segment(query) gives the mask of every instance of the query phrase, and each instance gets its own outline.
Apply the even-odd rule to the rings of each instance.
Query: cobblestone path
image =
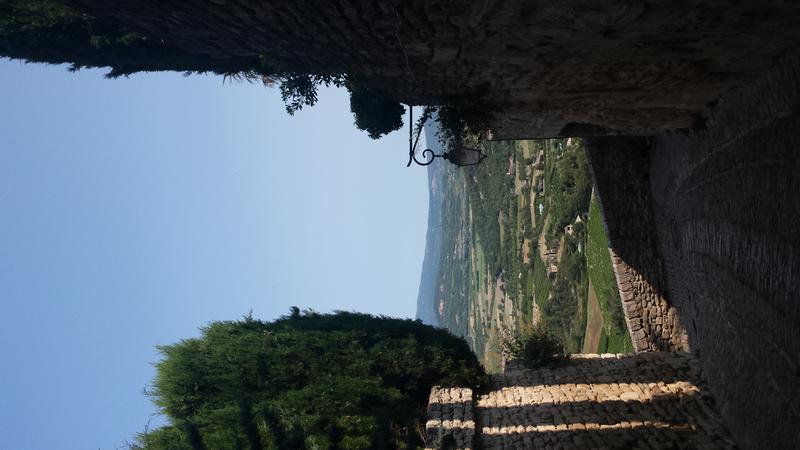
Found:
[[[427,425],[429,448],[484,449],[563,448],[654,449],[728,449],[736,447],[715,409],[713,399],[704,389],[697,360],[684,353],[641,353],[630,355],[573,355],[569,363],[561,367],[535,370],[525,370],[512,363],[507,364],[504,374],[495,376],[493,390],[475,400],[470,389],[434,388],[431,395]]]

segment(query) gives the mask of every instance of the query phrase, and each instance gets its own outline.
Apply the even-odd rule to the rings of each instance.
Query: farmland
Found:
[[[440,325],[466,338],[488,369],[495,370],[502,364],[497,348],[502,331],[541,323],[559,337],[570,352],[630,351],[630,343],[611,266],[600,210],[592,193],[592,185],[581,141],[576,139],[550,139],[531,141],[495,141],[484,144],[488,158],[479,166],[459,168],[449,166],[439,172],[439,186],[447,186],[441,201],[442,248],[435,286],[435,310]]]

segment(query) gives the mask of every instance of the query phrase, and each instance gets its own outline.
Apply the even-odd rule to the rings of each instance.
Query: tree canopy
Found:
[[[118,77],[144,71],[174,71],[186,73],[213,73],[229,78],[260,82],[278,87],[289,114],[317,103],[319,85],[345,87],[350,93],[355,126],[368,133],[371,138],[376,139],[402,127],[405,109],[395,94],[368,82],[363,75],[345,73],[344,69],[287,56],[281,57],[263,49],[212,57],[202,52],[193,52],[160,35],[153,35],[112,15],[95,16],[87,5],[92,3],[69,0],[0,0],[0,56],[52,64],[69,64],[72,69],[109,67],[108,77]],[[443,141],[457,140],[464,132],[479,133],[488,129],[489,106],[474,103],[481,93],[472,93],[459,99],[446,99],[438,105],[431,105],[444,132]]]
[[[351,313],[320,314],[293,309],[291,314],[273,322],[264,322],[247,317],[240,321],[214,322],[201,329],[201,336],[158,348],[163,358],[156,364],[157,374],[149,393],[160,410],[169,420],[169,425],[139,434],[131,449],[200,449],[204,448],[265,449],[320,448],[324,449],[415,448],[422,444],[420,433],[424,428],[424,415],[430,388],[435,385],[470,386],[479,390],[488,383],[487,376],[464,340],[445,331],[413,321]]]
[[[108,77],[126,76],[140,71],[175,71],[187,73],[213,73],[236,79],[245,79],[278,86],[289,114],[317,102],[317,90],[319,85],[345,87],[351,92],[355,125],[375,139],[402,127],[404,109],[400,103],[381,92],[356,88],[360,83],[348,74],[331,72],[317,68],[298,66],[297,62],[266,55],[237,56],[231,55],[224,58],[215,58],[191,53],[155,36],[148,36],[129,29],[126,25],[107,17],[97,18],[65,0],[0,0],[0,56],[54,64],[70,64],[72,70],[96,67],[109,67]]]

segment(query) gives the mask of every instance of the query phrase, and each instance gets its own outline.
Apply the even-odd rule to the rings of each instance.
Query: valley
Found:
[[[582,141],[574,138],[520,141],[491,141],[484,144],[487,158],[478,166],[460,168],[442,164],[431,172],[430,184],[438,190],[432,193],[432,216],[438,219],[440,235],[427,243],[440,248],[426,250],[426,255],[438,253],[438,264],[428,264],[426,277],[436,280],[420,291],[433,289],[426,304],[419,303],[418,318],[435,314],[438,325],[466,338],[487,369],[496,372],[502,364],[498,345],[503,334],[535,325],[544,325],[561,339],[569,353],[631,352],[632,348],[614,279],[600,207],[594,195]],[[430,129],[427,142],[435,142]]]

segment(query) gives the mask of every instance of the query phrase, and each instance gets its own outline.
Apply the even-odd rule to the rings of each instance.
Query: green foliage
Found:
[[[606,332],[605,328],[602,328],[600,337],[598,345],[597,353],[612,353],[608,350],[609,346],[609,338]]]
[[[270,65],[264,63],[265,59],[262,56],[262,70],[270,75],[266,75],[270,80],[275,79],[280,81],[280,90],[282,99],[286,105],[286,111],[291,115],[300,110],[305,106],[314,106],[318,100],[318,86],[323,85],[327,86],[334,85],[338,87],[344,86],[346,82],[346,77],[342,75],[318,74],[314,74],[288,71],[284,69],[278,69],[282,66]]]
[[[289,75],[281,82],[280,89],[282,99],[286,105],[287,112],[292,115],[306,105],[312,106],[318,101],[317,92],[317,84],[312,77],[303,75]]]
[[[527,141],[532,153],[527,158],[532,164],[540,150],[544,156],[544,192],[537,195],[536,202],[544,207],[534,226],[531,216],[530,203],[535,168],[526,166],[522,145],[512,141],[484,141],[488,157],[478,166],[454,169],[466,183],[468,202],[450,209],[442,208],[443,221],[445,236],[475,235],[465,241],[468,245],[444,246],[439,284],[443,289],[440,297],[445,299],[445,314],[441,323],[449,329],[469,337],[479,355],[492,357],[494,336],[498,330],[489,329],[493,324],[477,317],[478,306],[470,304],[485,287],[488,278],[493,280],[502,274],[505,290],[513,304],[516,324],[521,325],[532,320],[532,302],[535,297],[542,320],[550,325],[551,332],[561,339],[569,351],[579,351],[585,331],[585,307],[588,285],[585,273],[585,231],[580,223],[575,225],[575,236],[565,237],[564,257],[558,267],[559,274],[555,283],[547,275],[548,264],[540,260],[537,242],[548,216],[554,211],[561,218],[548,220],[570,223],[587,211],[591,184],[587,165],[579,141],[568,146],[565,139]],[[470,244],[475,252],[477,267],[468,258],[461,258],[453,252],[460,248],[469,256]],[[529,265],[522,262],[524,238],[529,238]],[[516,163],[516,177],[508,172],[511,160]],[[563,224],[559,233],[554,233],[555,248],[563,231]],[[458,189],[448,193],[453,199],[462,195]],[[476,323],[472,330],[468,325],[471,313]],[[523,183],[515,193],[515,177]],[[463,224],[466,217],[472,217],[471,227]],[[482,308],[494,308],[491,299]],[[459,271],[461,266],[467,266],[466,275]]]
[[[523,326],[533,320],[532,300],[536,301],[540,319],[564,346],[567,352],[582,352],[586,328],[588,301],[588,282],[590,275],[603,312],[604,326],[598,352],[630,352],[630,340],[623,316],[598,206],[591,200],[592,184],[581,140],[549,139],[519,143],[508,141],[483,142],[488,156],[480,166],[452,169],[458,176],[443,189],[449,196],[442,207],[443,235],[452,237],[443,248],[441,268],[437,283],[439,298],[445,299],[445,313],[441,323],[449,329],[470,339],[476,352],[490,368],[497,329],[495,323],[480,316],[498,305],[485,298],[486,305],[476,303],[477,293],[485,291],[487,280],[502,275],[508,297],[513,303],[515,325]],[[550,262],[543,262],[539,255],[538,240],[543,233],[550,251],[556,251],[563,237],[563,247],[555,280],[547,276]],[[529,264],[522,264],[524,238],[529,239]],[[516,175],[521,183],[515,186],[515,177],[507,173],[512,160],[516,162]],[[535,226],[531,217],[531,199],[536,191]],[[455,241],[457,236],[466,236],[463,246]],[[464,185],[468,194],[466,203],[462,203]],[[564,227],[572,224],[572,234],[565,233]],[[499,216],[503,218],[503,232],[501,237]],[[474,263],[469,257],[471,249],[475,254]],[[456,255],[460,249],[467,257]]]
[[[588,274],[590,278],[603,314],[605,343],[601,341],[598,352],[619,353],[632,352],[632,345],[625,320],[616,280],[613,273],[612,264],[608,249],[608,242],[597,197],[593,196],[591,200],[587,228],[587,260]]]
[[[552,285],[551,281],[548,279],[545,264],[539,259],[538,254],[533,254],[532,260],[532,268],[534,289],[537,305],[542,309],[549,295]]]
[[[372,138],[376,139],[401,127],[404,108],[399,102],[374,91],[345,73],[331,73],[331,68],[318,66],[261,55],[216,57],[190,52],[162,37],[141,35],[128,29],[126,24],[109,17],[94,17],[85,9],[67,0],[0,0],[0,57],[20,58],[27,61],[70,65],[72,70],[97,67],[110,67],[109,77],[125,76],[142,71],[175,71],[187,73],[213,73],[229,78],[263,82],[269,85],[278,85],[288,113],[292,114],[306,106],[312,106],[318,101],[318,85],[347,86],[351,93],[351,107],[357,128],[367,131]],[[460,142],[464,135],[482,132],[488,129],[488,108],[475,104],[476,95],[470,95],[460,99],[452,99],[431,109],[437,111],[448,141]]]
[[[279,83],[280,93],[290,114],[317,102],[317,89],[319,85],[345,86],[346,78],[343,74],[333,74],[318,71],[261,55],[215,58],[189,53],[160,38],[141,35],[126,29],[125,25],[106,17],[100,19],[74,7],[71,3],[59,0],[0,0],[0,56],[24,59],[28,61],[58,64],[69,63],[72,70],[94,67],[110,67],[109,77],[125,76],[140,71],[175,71],[187,73],[214,73],[228,78],[263,82],[268,85]]]
[[[133,450],[156,449],[172,449],[177,450],[192,449],[188,441],[184,432],[179,427],[171,426],[159,428],[154,430],[148,430],[138,435],[136,441],[128,445],[129,449]]]
[[[154,402],[170,421],[170,425],[140,435],[132,448],[150,449],[217,448],[327,448],[358,449],[372,447],[397,448],[405,443],[420,444],[416,431],[423,418],[429,392],[433,384],[471,386],[478,389],[487,383],[486,375],[464,341],[442,330],[424,325],[420,322],[341,312],[329,315],[296,311],[270,324],[249,318],[234,322],[215,322],[204,328],[200,337],[158,347],[163,357],[156,365],[157,373],[151,393]]]
[[[506,359],[519,361],[527,368],[536,368],[560,364],[566,360],[566,354],[562,342],[553,334],[549,332],[544,325],[526,327],[515,333],[505,331],[501,337],[500,346],[500,351]]]
[[[552,298],[544,303],[541,310],[545,321],[552,332],[560,338],[569,352],[576,353],[581,351],[586,325],[586,307],[588,296],[588,280],[586,276],[586,266],[584,255],[577,251],[578,243],[583,242],[584,238],[582,231],[576,228],[574,236],[565,236],[565,251],[558,268],[559,273],[552,289]]]
[[[560,143],[552,153],[556,161],[549,165],[548,182],[550,189],[548,193],[550,207],[549,211],[551,218],[546,236],[550,241],[562,233],[565,226],[573,222],[578,214],[588,211],[590,198],[592,190],[592,182],[588,168],[588,162],[582,148],[572,145],[562,149]]]
[[[85,20],[78,12],[57,1],[49,0],[1,0],[0,5],[0,34],[6,34],[31,32],[54,27],[67,25]]]
[[[512,261],[518,259],[516,253],[507,254],[503,253],[503,244],[500,238],[500,228],[498,218],[499,213],[509,211],[509,205],[513,205],[515,200],[513,196],[514,178],[506,175],[509,159],[515,151],[515,143],[506,141],[487,142],[487,158],[479,165],[459,169],[465,173],[468,183],[469,203],[473,210],[474,226],[475,231],[480,238],[490,269],[492,276],[497,277],[505,270],[510,272]]]
[[[372,139],[377,139],[384,135],[403,127],[403,116],[405,109],[399,102],[387,98],[379,93],[358,84],[350,85],[350,107],[355,119],[355,125],[359,129],[367,132]]]
[[[489,132],[492,115],[492,109],[479,103],[472,102],[469,106],[455,106],[455,103],[447,103],[439,105],[431,105],[425,106],[415,125],[417,136],[421,133],[426,122],[434,121],[438,124],[436,135],[440,144],[445,151],[461,146],[468,141],[474,144],[476,140],[480,140]],[[466,102],[458,101],[462,105]]]
[[[492,109],[486,105],[476,104],[469,102],[469,106],[455,106],[456,103],[468,104],[464,102],[454,102],[446,105],[427,107],[431,113],[436,113],[436,119],[440,126],[440,140],[447,144],[455,146],[460,145],[466,136],[473,137],[480,136],[489,130],[492,114]]]
[[[261,76],[259,57],[234,56],[218,59],[191,54],[181,48],[173,47],[163,39],[142,35],[127,29],[124,24],[107,17],[101,18],[94,17],[71,2],[60,0],[0,0],[0,56],[52,64],[69,64],[72,70],[94,67],[110,67],[109,77],[125,76],[140,71],[175,71],[189,73],[202,73],[209,72],[227,76],[241,74]]]

